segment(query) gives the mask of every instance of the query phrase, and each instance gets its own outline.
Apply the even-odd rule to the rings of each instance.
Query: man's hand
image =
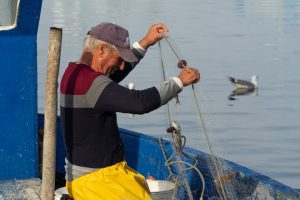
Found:
[[[168,32],[168,28],[163,24],[162,23],[158,23],[151,26],[150,27],[146,35],[143,39],[139,41],[140,46],[146,49],[151,46],[155,44],[158,41],[165,37],[166,37],[166,33]]]
[[[185,68],[184,67],[178,76],[178,77],[182,82],[183,86],[187,86],[191,84],[193,84],[199,82],[200,78],[200,74],[198,70],[196,68],[186,67]]]

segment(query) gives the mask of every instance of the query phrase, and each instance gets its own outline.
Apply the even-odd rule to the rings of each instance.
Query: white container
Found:
[[[61,187],[63,188],[60,188],[56,190],[55,191],[55,200],[60,200],[63,194],[68,194],[66,187]]]
[[[152,199],[155,200],[171,200],[173,197],[175,185],[174,183],[170,181],[160,180],[146,180],[151,193]]]

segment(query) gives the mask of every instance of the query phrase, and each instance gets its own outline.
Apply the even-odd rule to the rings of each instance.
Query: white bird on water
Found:
[[[127,85],[125,86],[130,90],[134,90],[135,88],[135,87],[134,83],[130,83]],[[129,117],[132,118],[136,115],[135,114],[131,114],[130,112]]]
[[[134,83],[129,83],[127,86],[128,89],[131,90],[135,89],[135,87]]]
[[[238,88],[252,89],[256,89],[258,87],[258,83],[257,82],[258,76],[254,75],[253,75],[251,79],[251,81],[242,80],[233,78],[234,77],[228,77],[231,82]]]

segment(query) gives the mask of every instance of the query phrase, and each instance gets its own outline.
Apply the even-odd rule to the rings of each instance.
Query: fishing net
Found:
[[[213,150],[208,131],[205,119],[201,110],[199,97],[194,85],[192,85],[193,100],[196,108],[195,116],[198,116],[198,125],[200,121],[201,129],[199,132],[204,135],[205,143],[208,149],[208,153],[207,156],[201,157],[196,157],[185,152],[184,149],[186,139],[181,133],[181,129],[178,123],[173,119],[180,102],[178,96],[176,99],[176,103],[169,103],[165,106],[166,112],[166,116],[167,138],[171,149],[169,152],[165,151],[164,155],[170,174],[170,178],[175,184],[173,199],[208,199],[215,200],[220,199],[224,200],[231,199],[237,199],[234,183],[234,179],[238,176],[231,169],[227,168],[226,163],[217,157]],[[184,68],[187,62],[180,56],[169,36],[159,42],[161,69],[162,67],[162,77],[164,81],[168,77],[173,76],[166,69],[176,66],[175,62],[167,64],[165,57],[172,58],[171,60],[176,60],[179,68]],[[164,145],[161,139],[161,145],[163,150],[167,149]],[[187,96],[183,96],[184,101],[186,97]]]

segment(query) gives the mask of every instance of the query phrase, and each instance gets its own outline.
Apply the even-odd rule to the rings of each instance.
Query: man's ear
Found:
[[[98,55],[100,55],[100,56],[104,54],[107,48],[108,47],[104,44],[100,44],[96,49]]]

